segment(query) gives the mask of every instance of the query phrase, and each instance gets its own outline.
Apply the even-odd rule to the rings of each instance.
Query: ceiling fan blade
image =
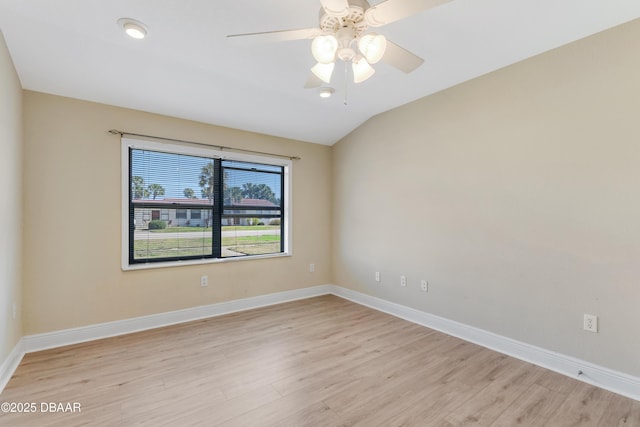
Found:
[[[309,28],[305,29],[285,30],[276,31],[252,33],[228,35],[226,36],[228,39],[239,40],[250,42],[259,42],[263,43],[288,41],[306,39],[312,39],[317,36],[322,34],[322,31],[318,28]]]
[[[322,7],[329,16],[342,17],[348,15],[349,11],[349,5],[348,0],[320,0]]]
[[[304,86],[305,89],[311,89],[320,87],[323,83],[324,82],[313,73],[311,73]]]
[[[448,2],[452,0],[387,0],[366,10],[365,15],[366,22],[371,26],[376,27],[391,23],[408,17],[424,10],[435,7]]]
[[[387,41],[387,45],[382,61],[406,73],[410,73],[420,66],[424,61],[423,59],[398,45],[388,40]]]

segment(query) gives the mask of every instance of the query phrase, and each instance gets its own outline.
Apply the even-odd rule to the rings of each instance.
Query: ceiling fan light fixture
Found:
[[[369,64],[374,64],[380,61],[384,55],[387,43],[385,36],[374,33],[370,33],[361,37],[358,42],[358,48]]]
[[[128,18],[120,18],[117,22],[120,27],[123,28],[127,35],[133,38],[138,39],[142,39],[146,37],[147,33],[146,26],[142,23],[136,20]]]
[[[353,61],[352,66],[354,77],[354,83],[359,83],[364,81],[371,77],[376,71],[372,68],[364,57],[362,57],[357,61]]]
[[[312,73],[324,82],[326,83],[330,83],[331,77],[335,64],[334,62],[329,63],[325,64],[319,62],[315,66],[311,68]]]
[[[330,63],[334,61],[336,52],[338,47],[338,42],[336,38],[332,35],[322,35],[314,38],[311,49],[314,57],[319,63],[326,64]]]
[[[349,47],[345,47],[347,48],[340,48],[337,52],[337,57],[343,61],[344,62],[348,62],[352,61],[355,57],[356,56],[356,52],[351,48]]]
[[[319,90],[319,96],[322,98],[328,98],[332,96],[335,91],[332,87],[321,87]]]

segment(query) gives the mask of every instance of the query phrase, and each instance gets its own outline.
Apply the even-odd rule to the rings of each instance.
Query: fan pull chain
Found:
[[[347,101],[347,97],[348,93],[347,94],[348,82],[348,65],[347,61],[344,62],[345,66],[345,70],[344,87],[344,100],[343,102],[346,107],[348,103]]]

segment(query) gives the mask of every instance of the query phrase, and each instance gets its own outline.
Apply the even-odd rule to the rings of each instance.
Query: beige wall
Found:
[[[331,274],[330,253],[330,147],[298,142],[39,93],[25,91],[25,177],[24,188],[25,236],[24,298],[25,302],[24,331],[27,335],[169,311],[241,298],[329,283]],[[120,267],[121,238],[120,149],[119,138],[106,132],[113,128],[127,131],[300,156],[293,164],[293,256],[279,258],[123,272]],[[209,275],[209,287],[200,288],[200,275]],[[309,273],[309,263],[315,263],[315,273]]]
[[[640,216],[640,57],[638,50],[640,19],[629,24],[607,31],[460,85],[373,118],[334,146],[333,279],[337,284],[640,377]],[[600,334],[582,331],[583,312],[600,316]],[[421,278],[429,281],[431,289],[426,294],[419,291]],[[399,275],[408,275],[409,287],[399,287]],[[374,271],[382,272],[382,284],[374,282]]]
[[[0,223],[2,227],[2,236],[0,242],[0,366],[4,361],[22,336],[21,266],[22,208],[21,184],[22,180],[22,93],[21,86],[5,43],[4,37],[0,31],[0,191],[3,201],[0,211]],[[13,319],[13,306],[14,302],[16,306],[16,319]]]

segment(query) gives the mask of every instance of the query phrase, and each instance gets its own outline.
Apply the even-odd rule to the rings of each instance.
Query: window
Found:
[[[123,269],[171,263],[189,263],[218,261],[233,258],[284,255],[289,253],[288,230],[288,197],[290,161],[261,156],[224,153],[209,149],[134,140],[123,138],[123,264]]]

